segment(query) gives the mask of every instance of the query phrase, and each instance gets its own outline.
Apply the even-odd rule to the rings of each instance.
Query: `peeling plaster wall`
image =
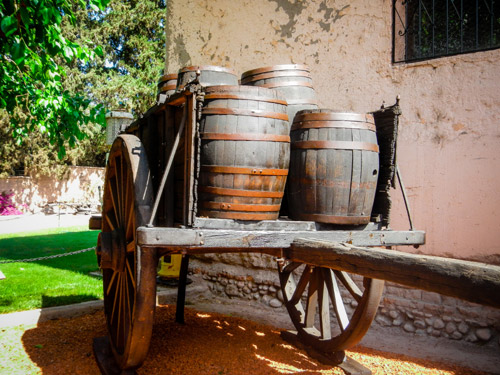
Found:
[[[496,216],[500,209],[500,162],[499,158],[500,138],[500,50],[481,52],[411,64],[391,64],[392,1],[262,0],[245,1],[223,0],[168,0],[166,73],[171,73],[186,65],[210,64],[231,67],[240,73],[258,67],[288,63],[303,63],[311,68],[314,84],[322,107],[345,111],[365,112],[377,109],[384,101],[390,106],[400,94],[402,111],[398,156],[413,212],[415,227],[427,231],[427,244],[416,250],[404,246],[404,250],[500,263],[500,222]],[[407,229],[406,212],[397,190],[393,194],[395,202],[392,218],[394,229]]]

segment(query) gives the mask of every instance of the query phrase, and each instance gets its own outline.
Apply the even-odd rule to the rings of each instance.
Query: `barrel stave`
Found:
[[[324,125],[321,118],[330,116],[329,110],[299,111],[292,127],[291,138],[292,148],[290,165],[289,190],[290,216],[297,219],[317,221],[338,224],[360,224],[368,222],[374,198],[378,172],[378,159],[376,135],[372,124],[366,121],[361,121],[350,114],[332,114],[333,120],[326,120]],[[311,114],[310,118],[315,120],[304,119],[304,114]],[[328,145],[323,141],[332,141]],[[347,121],[340,121],[343,116]],[[323,112],[324,116],[317,116]]]
[[[261,68],[248,71],[242,74],[241,82],[245,85],[256,86],[275,89],[281,93],[286,99],[288,103],[288,107],[287,112],[289,117],[289,121],[292,122],[295,115],[298,111],[305,109],[317,109],[316,94],[312,84],[312,80],[309,69],[305,65],[291,64],[286,65],[279,65]]]
[[[203,216],[249,220],[277,219],[285,183],[289,159],[289,141],[283,142],[284,137],[288,139],[289,126],[287,120],[282,118],[286,110],[285,101],[272,90],[239,86],[229,87],[222,86],[218,88],[208,88],[200,130],[202,139],[201,154],[202,165],[199,182],[199,215]],[[278,141],[267,140],[268,138],[282,140]],[[281,104],[275,103],[278,98]],[[242,97],[235,99],[234,95]]]

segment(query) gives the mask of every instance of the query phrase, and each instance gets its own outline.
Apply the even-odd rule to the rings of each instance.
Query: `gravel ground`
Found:
[[[154,331],[149,354],[143,366],[138,370],[138,374],[169,374],[173,375],[208,374],[242,375],[259,374],[344,374],[343,370],[321,364],[309,357],[304,351],[297,349],[281,339],[278,329],[236,317],[214,313],[201,312],[191,309],[186,309],[186,324],[174,323],[175,305],[162,305],[157,308]],[[0,329],[0,374],[99,374],[92,352],[92,338],[105,335],[104,315],[102,311],[74,318],[49,321],[34,326],[20,326]],[[348,352],[349,356],[372,370],[373,374],[433,374],[478,375],[484,373],[454,366],[374,350],[358,346]]]

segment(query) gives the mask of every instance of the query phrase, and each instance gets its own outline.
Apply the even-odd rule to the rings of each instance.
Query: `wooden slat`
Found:
[[[141,227],[137,229],[138,244],[144,247],[162,247],[181,246],[180,239],[184,237],[193,238],[203,237],[203,246],[208,248],[208,252],[225,252],[231,249],[241,252],[252,252],[261,249],[279,249],[288,248],[296,238],[302,238],[321,239],[333,242],[348,242],[360,246],[385,246],[421,244],[425,243],[425,233],[421,231],[353,230],[317,231],[303,231],[293,227],[292,231],[284,229],[278,230],[241,230],[219,229],[203,229],[149,228]],[[188,249],[190,253],[195,253],[199,249]],[[198,244],[182,242],[187,245],[198,246]]]
[[[440,257],[412,254],[379,248],[365,248],[319,240],[299,238],[293,242],[287,256],[293,260],[350,272],[372,278],[386,280],[411,287],[430,291],[480,304],[500,308],[500,266]]]
[[[187,101],[186,118],[185,142],[185,158],[184,181],[184,188],[183,221],[184,225],[191,225],[193,219],[192,215],[194,206],[194,199],[193,195],[194,191],[195,159],[195,148],[196,114],[196,99],[194,95],[191,95]]]

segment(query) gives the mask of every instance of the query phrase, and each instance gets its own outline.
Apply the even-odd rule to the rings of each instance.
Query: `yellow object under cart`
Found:
[[[162,257],[160,260],[160,268],[158,272],[159,278],[163,280],[174,280],[172,279],[178,280],[179,277],[182,258],[182,254],[173,254]]]

